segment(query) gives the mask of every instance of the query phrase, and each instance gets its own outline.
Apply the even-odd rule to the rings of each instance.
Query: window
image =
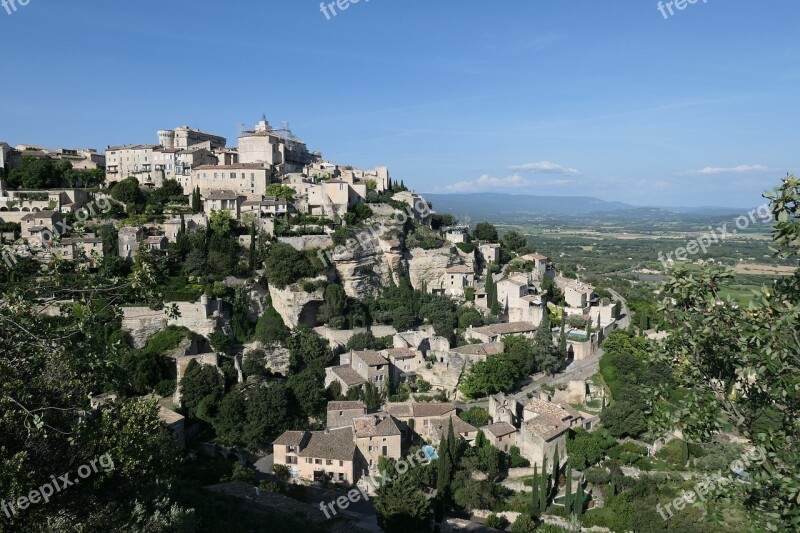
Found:
[[[291,445],[287,447],[287,451],[290,453],[294,453],[296,448],[296,447]]]
[[[371,446],[372,445],[368,446],[368,452],[372,452],[373,451],[373,447]]]
[[[306,464],[310,464],[312,463],[312,459],[310,458],[306,458],[305,460]]]
[[[342,460],[339,461],[339,466],[342,467],[344,466],[344,461]]]
[[[333,465],[333,461],[329,459],[327,460],[326,461],[326,465],[329,466]]]
[[[322,460],[320,459],[315,459],[314,462],[315,465],[320,465],[322,464]]]
[[[339,473],[338,476],[338,480],[341,481],[346,481],[346,475],[343,473]]]
[[[295,456],[287,456],[286,460],[287,464],[297,464],[298,460],[299,459]]]
[[[383,446],[382,449],[382,454],[383,456],[387,456],[388,454],[388,448],[387,446]]]

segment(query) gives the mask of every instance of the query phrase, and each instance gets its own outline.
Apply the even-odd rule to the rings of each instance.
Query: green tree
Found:
[[[506,355],[491,358],[485,361],[477,362],[467,371],[460,388],[461,392],[468,398],[482,397],[499,392],[507,392],[512,390],[520,377],[520,371],[516,364]]]
[[[194,417],[198,407],[203,400],[210,396],[211,401],[220,402],[224,393],[224,379],[216,367],[208,365],[201,365],[195,360],[191,360],[180,383],[181,399],[182,408],[185,408],[190,417]]]
[[[266,188],[265,195],[285,200],[290,202],[294,200],[295,190],[291,187],[287,186],[277,183],[273,183]]]
[[[533,517],[537,519],[541,516],[542,511],[541,507],[540,490],[540,482],[538,470],[538,465],[534,463],[534,473],[532,481],[531,508],[532,506]]]
[[[528,242],[526,237],[515,231],[512,231],[505,234],[502,239],[501,242],[504,247],[513,252],[516,252],[523,248],[527,246]]]
[[[255,335],[256,339],[266,346],[284,342],[289,338],[289,330],[285,325],[281,316],[273,307],[269,307],[262,315],[257,322]]]
[[[497,243],[499,239],[496,227],[488,222],[481,222],[477,224],[472,236],[477,240],[493,243]]]
[[[704,265],[698,273],[678,267],[661,289],[662,302],[657,310],[666,323],[669,335],[665,343],[653,345],[649,362],[667,364],[673,369],[681,394],[675,395],[667,385],[657,385],[642,389],[653,414],[650,421],[659,429],[669,430],[680,429],[689,440],[707,441],[722,429],[738,432],[752,442],[759,458],[746,461],[748,483],[729,483],[724,495],[743,502],[758,529],[789,531],[800,529],[800,514],[796,509],[800,495],[800,463],[797,450],[800,413],[800,396],[797,379],[800,374],[800,270],[762,290],[748,307],[736,305],[721,294],[732,275],[717,266]],[[787,258],[800,255],[800,180],[789,175],[782,185],[767,194],[776,223],[773,232],[773,251]],[[765,412],[777,414],[769,426],[761,425]]]
[[[375,508],[378,514],[381,527],[388,533],[407,533],[413,531],[417,532],[428,531],[430,527],[431,509],[424,494],[410,473],[406,473],[390,483],[384,484],[378,489],[378,493],[374,500]]]
[[[139,181],[133,177],[129,177],[117,183],[111,190],[111,195],[113,199],[129,206],[133,205],[135,206],[141,204],[144,198],[144,194],[140,189]]]

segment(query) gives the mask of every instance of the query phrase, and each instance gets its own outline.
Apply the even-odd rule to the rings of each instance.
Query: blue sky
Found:
[[[394,176],[422,192],[495,192],[593,196],[641,205],[757,205],[761,192],[798,167],[800,108],[800,42],[797,37],[800,1],[700,0],[665,20],[654,0],[572,1],[363,0],[327,19],[316,0],[209,1],[189,0],[31,0],[10,16],[0,7],[0,42],[3,52],[3,82],[0,86],[0,140],[54,147],[98,147],[117,144],[157,142],[155,130],[185,125],[227,136],[233,146],[239,123],[252,127],[264,112],[274,125],[288,120],[295,134],[333,161],[364,167],[388,164]]]

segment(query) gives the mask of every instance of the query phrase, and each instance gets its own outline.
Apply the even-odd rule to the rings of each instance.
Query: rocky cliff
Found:
[[[324,301],[324,294],[322,290],[317,290],[313,292],[305,292],[302,287],[302,283],[297,283],[280,290],[273,286],[268,287],[273,307],[281,316],[286,326],[292,329],[301,324],[311,327],[318,326],[317,314]]]

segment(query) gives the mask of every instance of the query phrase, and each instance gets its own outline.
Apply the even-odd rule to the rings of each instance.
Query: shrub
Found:
[[[286,481],[290,478],[290,474],[289,469],[287,466],[280,464],[273,464],[272,470],[276,477],[282,481]]]
[[[473,253],[475,248],[473,244],[471,243],[457,243],[456,245],[458,249],[467,254]]]
[[[501,530],[505,528],[508,523],[504,517],[500,517],[492,513],[484,520],[484,525],[488,527]]]
[[[156,386],[154,390],[160,396],[164,397],[171,396],[175,393],[177,385],[177,380],[161,380]]]
[[[600,468],[591,468],[585,471],[585,477],[587,482],[596,485],[603,485],[608,484],[611,480],[611,474],[604,469]]]
[[[684,441],[677,439],[671,441],[666,445],[657,453],[657,457],[673,465],[684,466],[688,460],[688,446]]]

